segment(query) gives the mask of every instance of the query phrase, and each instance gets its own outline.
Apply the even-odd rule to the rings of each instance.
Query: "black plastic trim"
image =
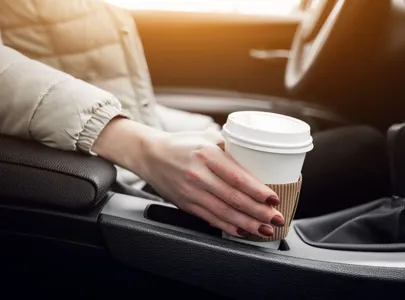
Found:
[[[236,299],[347,299],[373,299],[385,297],[389,294],[400,295],[405,291],[405,269],[376,267],[325,262],[291,257],[278,252],[264,252],[248,246],[218,238],[197,236],[113,216],[101,214],[100,219],[101,227],[107,247],[115,258],[136,268],[207,289],[224,296]]]
[[[44,209],[39,209],[32,207],[24,207],[8,205],[0,205],[0,233],[3,235],[10,235],[32,237],[48,240],[57,240],[69,243],[79,244],[85,246],[103,248],[103,241],[98,224],[98,218],[104,204],[112,195],[110,192],[92,211],[84,214],[75,214]]]

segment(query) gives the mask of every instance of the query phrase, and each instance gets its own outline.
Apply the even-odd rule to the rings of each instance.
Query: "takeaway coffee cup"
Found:
[[[248,171],[259,179],[263,184],[285,184],[297,182],[299,180],[306,153],[312,150],[313,146],[310,131],[310,126],[306,123],[302,121],[288,116],[272,113],[248,111],[243,111],[230,114],[223,128],[223,134],[225,141],[225,150],[241,165]]]
[[[281,229],[275,229],[276,233],[274,239],[258,240],[254,237],[252,240],[258,242],[283,239],[288,232],[288,226],[295,212],[301,184],[301,172],[306,154],[313,149],[312,139],[309,125],[303,121],[287,116],[273,113],[250,111],[243,111],[230,114],[222,131],[225,142],[225,149],[239,164],[263,183],[273,188],[277,192],[281,192],[283,197],[279,194],[281,203],[279,209],[286,219],[287,228]]]

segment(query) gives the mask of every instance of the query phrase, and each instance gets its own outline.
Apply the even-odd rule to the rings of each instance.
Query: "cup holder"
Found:
[[[210,235],[211,236],[221,238],[222,234],[221,230],[213,227],[208,223],[201,219],[195,216],[170,206],[163,205],[159,204],[149,204],[144,211],[144,215],[145,219],[163,224],[179,227],[201,233]],[[282,251],[286,251],[290,250],[289,246],[286,240],[282,240],[277,250]]]
[[[157,204],[149,204],[146,208],[144,212],[144,217],[149,220],[163,224],[170,225],[206,234],[217,237],[222,237],[222,232],[218,229],[213,227],[208,223],[201,219],[193,215],[192,215],[173,207]]]

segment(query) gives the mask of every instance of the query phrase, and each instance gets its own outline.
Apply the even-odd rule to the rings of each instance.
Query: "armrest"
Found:
[[[116,170],[113,165],[100,158],[73,152],[62,151],[33,142],[2,136],[0,140],[0,204],[24,205],[43,208],[51,207],[67,211],[80,211],[90,209],[96,205],[107,193],[116,178]]]

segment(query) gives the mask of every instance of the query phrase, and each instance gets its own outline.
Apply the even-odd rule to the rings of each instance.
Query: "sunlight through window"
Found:
[[[153,10],[180,11],[203,12],[234,13],[238,14],[279,15],[288,15],[293,13],[297,10],[300,0],[104,0],[110,3],[124,8],[138,10]]]

